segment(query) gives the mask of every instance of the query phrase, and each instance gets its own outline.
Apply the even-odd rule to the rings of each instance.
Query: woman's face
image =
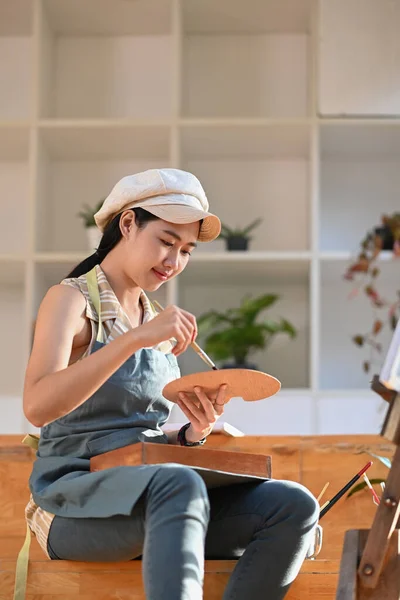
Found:
[[[181,273],[189,262],[190,256],[197,244],[200,223],[177,224],[158,219],[147,223],[142,229],[138,229],[134,219],[128,215],[121,217],[120,225],[125,241],[124,255],[125,262],[124,269],[129,277],[140,287],[146,291],[155,291],[164,283]],[[128,212],[133,215],[132,211]]]

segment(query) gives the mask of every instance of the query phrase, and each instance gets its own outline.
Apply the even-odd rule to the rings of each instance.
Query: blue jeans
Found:
[[[49,533],[48,550],[51,558],[84,561],[126,561],[142,556],[143,579],[147,600],[200,600],[203,596],[204,557],[210,559],[238,559],[222,600],[246,600],[250,598],[277,600],[284,598],[291,584],[298,574],[312,539],[319,512],[318,502],[305,487],[290,481],[269,480],[259,483],[248,483],[207,490],[201,477],[194,471],[182,465],[166,464],[158,471],[133,509],[131,516],[114,516],[104,519],[55,517]]]

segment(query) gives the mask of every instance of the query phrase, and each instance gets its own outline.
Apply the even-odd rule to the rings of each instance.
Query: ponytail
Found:
[[[122,235],[119,225],[120,218],[122,213],[118,213],[107,225],[105,229],[98,248],[93,254],[86,258],[80,263],[68,274],[66,278],[77,278],[86,273],[102,262],[110,251],[120,242]],[[139,229],[143,229],[148,222],[159,219],[156,216],[141,208],[132,209],[135,214],[135,223]]]

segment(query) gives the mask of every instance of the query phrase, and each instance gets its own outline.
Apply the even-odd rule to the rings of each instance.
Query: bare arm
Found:
[[[79,291],[71,287],[58,285],[50,289],[43,300],[38,313],[33,347],[26,371],[23,402],[25,416],[34,426],[41,427],[54,420],[69,413],[87,400],[132,354],[145,345],[142,340],[140,327],[125,333],[96,352],[69,366],[68,366],[74,341],[85,323],[85,313],[86,301]]]

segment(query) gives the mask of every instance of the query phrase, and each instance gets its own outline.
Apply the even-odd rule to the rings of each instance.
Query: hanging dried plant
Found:
[[[400,311],[400,289],[396,291],[396,297],[388,300],[382,296],[379,290],[379,280],[380,270],[378,266],[379,255],[383,251],[391,251],[394,257],[400,257],[400,213],[394,213],[390,215],[383,215],[381,219],[382,225],[368,232],[360,244],[360,251],[355,259],[348,267],[344,275],[345,279],[355,284],[348,297],[355,298],[361,291],[366,295],[370,303],[372,311],[372,324],[368,332],[354,334],[351,341],[358,346],[369,349],[369,356],[367,360],[363,360],[362,365],[364,372],[368,373],[374,361],[374,356],[382,352],[382,347],[376,338],[386,326],[393,330],[396,326]]]

